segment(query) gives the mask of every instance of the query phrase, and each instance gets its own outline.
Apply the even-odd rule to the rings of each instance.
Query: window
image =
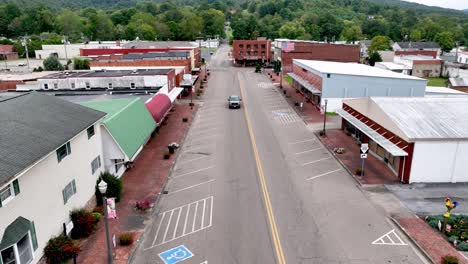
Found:
[[[74,89],[75,89],[75,83],[73,81],[71,84],[71,88]]]
[[[118,173],[119,169],[124,165],[124,159],[114,159],[115,171],[115,173]]]
[[[90,89],[90,83],[88,82],[85,83],[86,89]]]
[[[254,44],[254,49],[258,49],[258,44]]]
[[[251,54],[251,52],[249,51],[247,51],[247,56],[250,56]]]
[[[265,52],[263,50],[261,53],[262,56],[265,56]]]
[[[247,49],[251,49],[251,45],[249,44],[247,44]]]
[[[48,84],[46,82],[44,85],[44,89],[48,90],[46,89],[48,89]]]
[[[258,52],[256,51],[254,51],[254,56],[257,56],[258,54]]]
[[[67,142],[67,143],[63,145],[59,148],[56,150],[58,162],[61,162],[66,156],[71,154],[71,149],[70,142]]]
[[[239,53],[239,56],[242,56],[243,54],[241,50]]]
[[[25,264],[30,263],[33,259],[33,253],[32,246],[29,233],[28,233],[23,237],[16,243],[5,249],[1,251],[1,258],[0,263],[7,264]]]
[[[88,140],[89,139],[96,134],[95,133],[94,125],[93,125],[91,126],[87,129]]]
[[[71,197],[75,194],[76,194],[76,185],[75,180],[73,180],[69,183],[68,183],[62,191],[63,198],[64,202],[64,204],[68,204],[67,203]]]
[[[54,89],[58,89],[58,84],[56,83],[54,83]]]
[[[113,87],[112,83],[108,83],[108,89],[113,89]]]
[[[266,44],[261,44],[261,48],[264,49],[266,48]]]
[[[239,44],[239,48],[243,49],[244,48],[243,44]]]
[[[136,85],[135,87],[135,83],[131,83],[130,86],[131,89],[135,89]]]
[[[100,156],[97,156],[91,163],[92,172],[93,176],[95,172],[100,168],[101,168],[101,163]]]
[[[327,74],[327,78],[330,78],[331,76],[331,74]]]
[[[0,190],[0,207],[1,207],[9,202],[16,196],[20,193],[18,178],[11,183],[1,189]]]

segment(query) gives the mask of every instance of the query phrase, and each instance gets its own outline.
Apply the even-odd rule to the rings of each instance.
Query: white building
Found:
[[[120,41],[92,41],[94,42],[82,43],[68,44],[42,45],[42,50],[35,50],[35,59],[45,59],[51,55],[54,55],[61,59],[71,59],[80,56],[80,49],[91,48],[102,48],[104,49],[117,47],[124,43]]]
[[[401,73],[406,75],[410,75],[411,73],[411,67],[406,65],[392,62],[376,62],[374,67],[378,68],[392,71],[397,73]]]
[[[327,112],[332,112],[341,109],[343,98],[354,98],[374,96],[383,97],[423,97],[426,86],[426,80],[362,64],[352,63],[344,63],[323,61],[303,60],[293,59],[293,73],[288,74],[293,80],[293,87],[298,90],[315,105],[323,109],[325,104],[325,98],[327,101]]]
[[[458,53],[457,62],[460,63],[464,64],[468,64],[468,53],[467,51],[463,51]]]
[[[437,43],[433,42],[415,42],[409,41],[411,42],[394,42],[392,45],[393,51],[419,51],[423,50],[430,51],[437,51],[437,55],[440,55],[441,51],[440,47]]]
[[[50,238],[64,232],[63,225],[70,222],[69,214],[71,210],[82,207],[94,201],[95,184],[102,169],[101,162],[102,153],[100,129],[97,124],[106,114],[50,96],[37,93],[29,93],[16,96],[0,96],[0,176],[0,263],[37,263],[43,254],[43,249]]]
[[[468,98],[464,97],[441,98],[431,97],[427,98],[371,98],[349,99],[344,101],[343,109],[337,112],[343,119],[343,128],[352,134],[356,135],[359,142],[369,143],[370,154],[382,160],[403,183],[413,183],[424,182],[428,183],[443,182],[453,183],[460,182],[468,182],[468,126]]]

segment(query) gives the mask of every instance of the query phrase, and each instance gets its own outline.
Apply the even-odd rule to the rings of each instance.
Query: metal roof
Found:
[[[33,92],[16,96],[0,96],[0,186],[5,183],[30,166],[59,147],[103,117],[105,113],[84,107],[80,105],[65,101],[48,95]]]
[[[388,70],[408,70],[413,69],[410,67],[402,64],[391,62],[378,62],[377,61],[376,66],[377,64],[385,66]]]
[[[134,41],[121,45],[125,48],[195,48],[199,46],[191,42],[185,41]]]
[[[190,58],[190,52],[188,51],[172,51],[168,52],[157,52],[137,53],[131,53],[123,55],[123,59],[126,60],[137,60],[141,59],[162,58],[176,58],[174,57],[181,58]]]
[[[386,150],[393,156],[406,156],[409,154],[403,150],[370,127],[365,124],[359,120],[343,109],[340,109],[335,112],[338,114],[357,128],[362,132],[368,136]]]
[[[293,73],[288,73],[288,75],[304,87],[308,90],[313,94],[321,94],[321,92],[320,90],[316,88],[307,81],[297,75]]]
[[[77,78],[103,77],[115,77],[134,76],[138,76],[161,75],[167,75],[173,69],[167,68],[161,69],[146,69],[124,70],[103,70],[81,71],[77,71],[59,72],[48,75],[37,79],[56,79]]]
[[[441,47],[436,43],[434,42],[397,42],[397,43],[401,48],[406,49],[410,49],[408,48],[415,49],[437,49]]]
[[[351,63],[333,62],[328,61],[306,60],[294,59],[293,62],[298,65],[304,68],[317,71],[324,74],[335,74],[348,75],[361,76],[374,77],[387,78],[400,79],[415,80],[426,81],[425,79],[394,72],[387,70],[374,67],[362,64],[355,63]]]
[[[468,139],[468,98],[459,96],[457,97],[416,97],[402,98],[374,97],[370,98],[391,120],[410,140],[437,139]]]

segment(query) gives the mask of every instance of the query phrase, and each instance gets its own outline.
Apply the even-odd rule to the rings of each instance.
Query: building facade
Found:
[[[468,64],[468,53],[467,51],[463,51],[458,53],[457,62],[463,64]]]
[[[274,41],[274,56],[276,61],[280,61],[281,63],[283,74],[292,72],[293,64],[293,59],[330,61],[341,62],[352,62],[356,63],[360,62],[360,46],[352,44],[338,44],[322,42],[290,40],[284,39],[279,39]]]
[[[441,53],[441,49],[440,47],[437,43],[433,42],[397,42],[393,43],[392,47],[395,52],[398,51],[436,51],[438,57]]]
[[[402,183],[415,183],[422,182],[426,183],[443,182],[453,183],[460,182],[468,182],[468,177],[465,172],[468,168],[468,137],[467,130],[468,97],[456,97],[447,98],[434,97],[424,98],[370,98],[348,99],[343,102],[343,109],[336,112],[342,117],[342,129],[353,136],[358,144],[369,143],[370,154],[375,156],[388,166]]]
[[[327,99],[327,112],[333,112],[342,107],[342,99],[374,96],[391,97],[420,97],[424,96],[426,84],[426,80],[419,78],[377,68],[362,64],[304,60],[294,60],[293,72],[288,74],[293,80],[293,87],[300,92],[317,107],[322,109]]]
[[[96,180],[103,169],[101,165],[102,153],[99,123],[105,114],[51,96],[35,93],[31,93],[5,99],[0,96],[0,106],[2,127],[0,141],[2,147],[0,159],[0,238],[1,263],[37,263],[43,254],[43,249],[50,238],[64,232],[63,224],[68,224],[70,211],[93,203]]]
[[[0,45],[0,58],[4,60],[11,60],[18,59],[18,53],[14,51],[14,46],[12,45]]]
[[[410,75],[423,78],[434,77],[440,77],[442,72],[443,61],[439,59],[435,59],[431,56],[420,56],[410,55],[408,56],[395,56],[394,61],[395,63],[404,65],[411,68]]]
[[[254,65],[258,63],[262,64],[265,63],[270,63],[271,59],[271,40],[234,40],[232,47],[232,56],[236,65]]]

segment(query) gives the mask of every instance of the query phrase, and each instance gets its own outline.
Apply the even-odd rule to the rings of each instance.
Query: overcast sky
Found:
[[[438,6],[446,8],[459,9],[468,9],[468,0],[405,0],[405,1],[418,3],[430,6]]]

